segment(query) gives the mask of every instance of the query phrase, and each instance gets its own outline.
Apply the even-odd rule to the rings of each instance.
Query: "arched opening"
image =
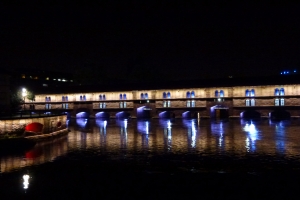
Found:
[[[148,95],[149,94],[145,93],[145,99],[148,99]]]
[[[103,96],[103,100],[106,100],[106,96],[104,94]]]
[[[99,100],[102,100],[102,95],[99,95]]]
[[[219,93],[218,90],[215,90],[215,97],[219,97]]]
[[[128,119],[130,116],[130,114],[124,111],[123,111],[116,113],[116,118],[119,119]]]
[[[290,119],[291,117],[290,113],[288,111],[282,110],[277,110],[269,113],[269,118],[272,120],[283,120]]]
[[[105,118],[105,119],[109,118],[109,113],[105,112],[99,112],[95,114],[95,118]]]
[[[76,118],[89,118],[89,110],[84,108],[81,108],[77,110],[76,112],[77,114],[76,113]]]
[[[172,112],[168,111],[164,111],[160,113],[159,114],[159,118],[172,118]]]
[[[65,99],[65,101],[68,101],[68,96],[66,96]]]
[[[277,96],[279,95],[279,89],[277,87],[274,91],[274,95]]]
[[[240,117],[243,119],[259,119],[261,118],[261,114],[258,112],[254,110],[248,110],[240,113]]]
[[[212,119],[225,119],[229,118],[229,111],[228,107],[226,107],[219,105],[217,105],[210,108],[210,115]]]
[[[191,98],[194,98],[195,96],[195,92],[193,90],[191,93]]]
[[[169,91],[167,94],[167,98],[171,98],[171,93]]]
[[[224,91],[222,90],[220,90],[220,97],[224,97]]]
[[[285,95],[284,88],[281,88],[280,91],[280,95],[282,95],[280,96]]]
[[[35,122],[28,124],[25,128],[25,136],[38,134],[42,134],[44,125],[40,123],[36,122]]]
[[[186,94],[186,98],[190,98],[190,93],[189,90]]]
[[[248,88],[245,92],[245,96],[248,97],[249,96],[249,92]]]
[[[123,99],[126,100],[127,99],[126,94],[123,94]]]
[[[86,101],[86,97],[87,96],[83,95],[83,101]]]
[[[141,93],[140,98],[143,99],[144,99],[144,95],[145,94]]]
[[[84,100],[83,99],[81,95],[80,97],[80,101]]]
[[[255,90],[253,88],[251,91],[251,96],[254,97],[255,95]]]
[[[62,97],[62,101],[65,101],[65,97],[63,95]]]
[[[151,110],[150,108],[146,106],[142,106],[142,107],[137,108],[137,118],[151,118]]]
[[[165,92],[163,92],[163,97],[164,99],[168,97],[167,96]]]
[[[122,100],[122,94],[120,94],[119,97],[120,100]]]

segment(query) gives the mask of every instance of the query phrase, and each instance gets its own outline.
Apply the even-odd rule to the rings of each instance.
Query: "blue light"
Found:
[[[293,71],[296,72],[296,70]]]

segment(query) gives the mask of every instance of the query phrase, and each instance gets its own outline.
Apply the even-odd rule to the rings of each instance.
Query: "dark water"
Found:
[[[272,122],[267,120],[255,121],[232,120],[215,122],[207,120],[185,120],[177,119],[173,121],[165,120],[138,121],[134,120],[92,120],[78,119],[69,121],[70,134],[48,141],[38,142],[33,149],[18,153],[1,155],[0,198],[7,196],[22,199],[73,199],[119,199],[123,198],[140,199],[163,199],[170,198],[174,199],[193,198],[217,199],[226,198],[246,198],[265,199],[281,197],[290,199],[297,197],[300,184],[300,120],[296,120]],[[29,175],[29,184],[24,183],[23,175]]]

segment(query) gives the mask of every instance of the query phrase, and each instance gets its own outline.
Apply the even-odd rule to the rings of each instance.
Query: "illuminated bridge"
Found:
[[[287,119],[291,117],[300,117],[300,85],[294,84],[288,85],[271,85],[249,86],[219,87],[191,88],[148,90],[123,91],[76,93],[42,94],[37,94],[34,102],[26,101],[24,106],[26,111],[30,110],[36,113],[66,113],[69,117],[78,118],[170,118],[228,118],[232,117],[251,118],[251,119],[265,117],[273,119]]]

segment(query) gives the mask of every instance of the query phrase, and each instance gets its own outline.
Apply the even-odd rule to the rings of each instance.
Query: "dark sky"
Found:
[[[241,4],[227,3],[206,3],[211,1],[174,1],[161,2],[147,1],[100,1],[94,5],[84,5],[60,4],[55,6],[51,5],[0,5],[0,32],[1,36],[0,63],[2,68],[25,67],[33,67],[68,71],[91,66],[100,70],[104,69],[112,73],[120,72],[122,74],[139,69],[155,71],[164,76],[183,77],[203,77],[236,75],[271,74],[281,69],[295,68],[300,66],[300,9],[299,4],[285,3],[285,5],[256,3]]]

